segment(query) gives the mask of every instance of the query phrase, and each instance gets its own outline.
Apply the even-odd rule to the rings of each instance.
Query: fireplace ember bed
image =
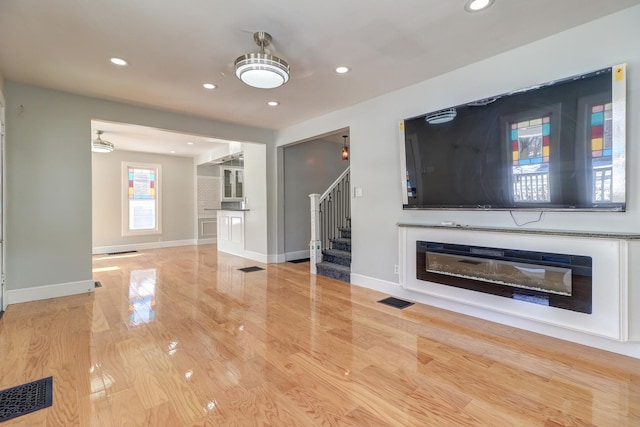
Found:
[[[587,256],[518,250],[502,248],[453,244],[429,241],[416,241],[416,271],[417,279],[542,305],[591,314],[592,310],[592,258]]]

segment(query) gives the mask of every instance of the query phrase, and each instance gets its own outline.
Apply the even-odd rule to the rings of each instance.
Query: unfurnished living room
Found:
[[[3,0],[0,4],[0,311],[0,424],[10,426],[640,426],[640,135],[640,0],[584,1],[471,0],[275,2],[102,2]]]

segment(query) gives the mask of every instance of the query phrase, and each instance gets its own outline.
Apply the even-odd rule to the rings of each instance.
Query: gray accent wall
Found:
[[[310,238],[310,203],[309,194],[315,193],[322,194],[340,175],[348,166],[350,162],[342,160],[341,155],[342,145],[320,139],[284,147],[284,242],[286,254],[308,251]]]
[[[194,184],[195,166],[192,158],[116,150],[108,154],[92,153],[92,223],[93,247],[118,246],[145,243],[177,241],[195,239],[195,204]],[[159,188],[161,199],[161,234],[137,236],[122,236],[122,206],[123,200],[122,161],[141,163],[159,164],[161,168]]]
[[[6,260],[7,290],[91,280],[92,225],[91,154],[91,119],[128,123],[236,141],[255,141],[273,148],[273,130],[255,128],[82,96],[11,82],[5,82],[6,112],[6,181],[7,195],[6,218]],[[189,177],[192,187],[195,181],[195,173]]]

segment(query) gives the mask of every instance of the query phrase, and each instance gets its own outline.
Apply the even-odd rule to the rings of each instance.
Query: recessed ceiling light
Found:
[[[203,86],[205,89],[210,89],[208,90],[215,89],[217,86],[215,84],[209,83],[204,83]]]
[[[335,69],[336,74],[337,73],[340,74],[344,74],[349,72],[350,70],[350,68],[346,66],[340,66]]]
[[[483,10],[487,8],[493,4],[494,0],[468,0],[466,4],[465,5],[465,10],[469,12],[477,12]]]
[[[123,59],[115,57],[110,58],[110,60],[113,64],[121,66],[125,66],[128,65],[127,61]]]
[[[272,107],[278,106],[280,103],[277,101],[268,101],[267,104]]]
[[[175,150],[171,150],[170,149],[169,153],[173,154],[177,152]]]
[[[187,142],[187,145],[194,145],[194,142]]]

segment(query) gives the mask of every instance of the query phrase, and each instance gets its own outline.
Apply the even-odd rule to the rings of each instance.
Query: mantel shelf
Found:
[[[520,228],[482,227],[478,226],[456,225],[426,224],[412,223],[396,223],[399,228],[420,228],[439,229],[462,230],[488,232],[508,233],[519,234],[556,236],[577,237],[605,239],[636,240],[640,240],[640,234],[632,233],[606,232],[575,231],[559,230],[524,229]]]

